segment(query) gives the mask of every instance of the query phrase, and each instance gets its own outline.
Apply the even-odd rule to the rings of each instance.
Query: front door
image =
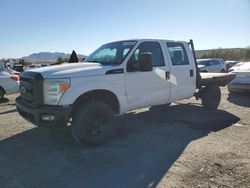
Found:
[[[126,82],[126,86],[128,105],[128,110],[135,109],[143,107],[163,104],[168,103],[170,95],[170,83],[168,79],[169,75],[169,68],[165,65],[161,44],[157,42],[142,42],[136,49],[133,54],[130,58],[127,64],[127,71],[125,75]],[[145,52],[152,53],[152,58],[153,70],[149,72],[139,72],[139,62],[138,58],[140,54]]]

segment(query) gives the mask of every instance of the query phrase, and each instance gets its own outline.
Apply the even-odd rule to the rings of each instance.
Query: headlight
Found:
[[[68,79],[45,79],[43,83],[43,94],[44,104],[51,105],[58,105],[60,100],[62,96],[70,86],[70,80]]]

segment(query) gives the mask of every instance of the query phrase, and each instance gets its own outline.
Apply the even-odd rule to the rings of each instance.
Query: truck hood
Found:
[[[33,72],[37,72],[41,73],[44,78],[56,78],[75,77],[90,76],[101,75],[105,74],[108,70],[112,69],[113,66],[111,65],[109,66],[105,65],[105,66],[99,63],[79,62],[81,63],[70,63],[58,65],[54,65],[46,67],[39,68],[28,70],[26,71]]]

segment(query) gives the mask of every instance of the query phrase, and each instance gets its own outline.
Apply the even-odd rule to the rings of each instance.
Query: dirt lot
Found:
[[[6,188],[63,187],[137,187],[250,187],[250,94],[229,95],[226,89],[222,87],[223,98],[218,111],[206,111],[200,105],[200,101],[190,100],[185,100],[172,104],[171,107],[162,106],[138,110],[116,119],[116,127],[112,139],[104,145],[97,147],[80,146],[73,141],[69,129],[57,131],[43,128],[38,128],[27,122],[18,115],[15,109],[14,102],[15,94],[0,103],[0,187]]]

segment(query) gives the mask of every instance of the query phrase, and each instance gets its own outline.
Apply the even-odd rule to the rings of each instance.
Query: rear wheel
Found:
[[[213,110],[217,109],[220,103],[221,97],[221,92],[219,86],[215,85],[209,85],[211,86],[206,86],[202,93],[202,104],[205,109],[209,110]]]
[[[81,144],[86,143],[93,145],[99,145],[107,141],[111,136],[112,130],[112,126],[113,112],[111,108],[105,103],[100,101],[92,101],[90,102],[84,103],[83,105],[79,106],[75,113],[74,114],[73,113],[71,130],[73,138],[79,143]]]
[[[5,94],[4,90],[0,87],[0,99],[1,101],[4,97],[4,93]]]

